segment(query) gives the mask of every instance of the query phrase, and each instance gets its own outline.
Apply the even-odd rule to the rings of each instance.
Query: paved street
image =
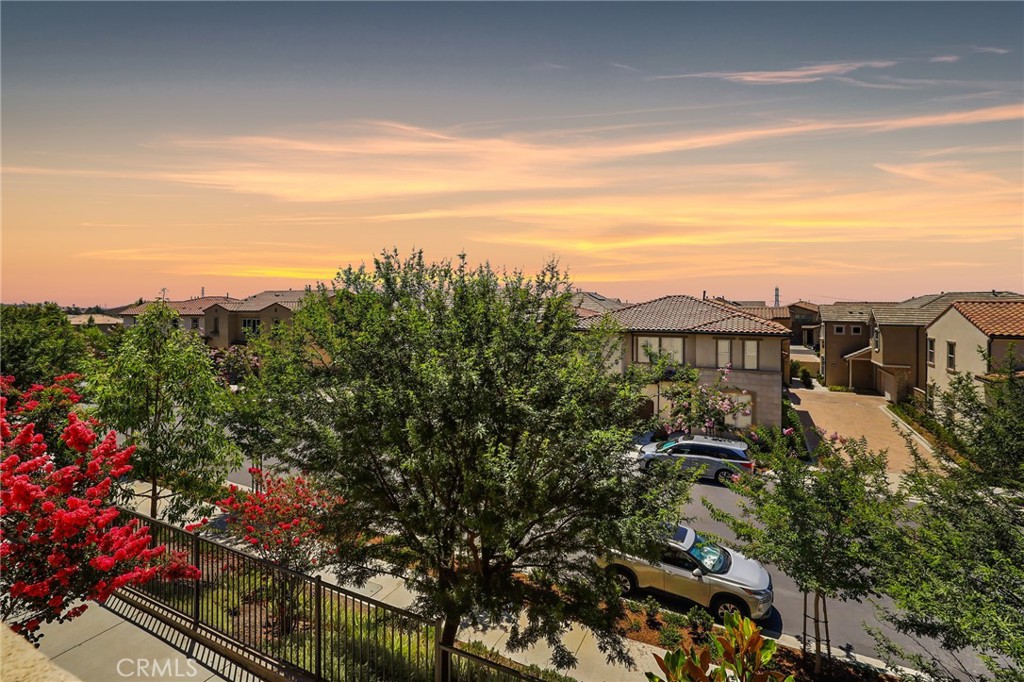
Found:
[[[887,626],[879,622],[873,605],[869,603],[841,602],[835,601],[828,604],[833,647],[848,652],[880,659],[874,640],[865,630],[864,624],[879,628],[901,645],[915,647],[914,642],[909,638],[894,632]],[[700,501],[703,497],[715,506],[733,514],[739,514],[736,495],[725,487],[711,482],[699,482],[692,490],[693,499],[683,512],[692,518],[691,524],[697,529],[710,532],[733,541],[732,545],[738,548],[738,543],[728,527],[711,519],[708,511]],[[767,631],[800,637],[802,633],[801,619],[803,610],[803,597],[791,579],[780,571],[769,565],[774,584],[776,613],[759,623]],[[973,672],[983,672],[984,668],[980,661],[974,659],[967,667]],[[931,642],[930,650],[934,651],[940,648]],[[945,655],[944,660],[952,664],[952,658]],[[881,600],[881,604],[887,604],[889,600]],[[809,633],[812,624],[808,622]]]

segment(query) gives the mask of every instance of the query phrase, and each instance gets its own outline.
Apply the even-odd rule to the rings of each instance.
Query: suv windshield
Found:
[[[727,571],[731,562],[728,552],[723,548],[699,535],[696,535],[693,546],[689,549],[688,553],[707,571],[711,573],[723,573]]]

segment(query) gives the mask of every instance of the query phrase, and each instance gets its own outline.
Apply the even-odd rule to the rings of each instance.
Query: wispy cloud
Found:
[[[621,63],[611,62],[610,65],[614,68],[621,70],[635,73],[639,73],[640,70],[634,67]]]
[[[986,53],[1002,55],[1009,54],[1012,50],[997,47],[987,46],[972,46],[969,48],[978,53]]]
[[[875,167],[886,172],[910,178],[924,182],[959,187],[966,185],[990,186],[1008,186],[1010,182],[994,174],[970,169],[962,164],[951,162],[934,162],[930,163],[904,164],[894,164],[876,163]]]
[[[650,80],[682,79],[689,78],[716,78],[738,83],[761,84],[801,84],[818,82],[828,77],[842,75],[866,68],[887,68],[896,65],[897,61],[879,60],[814,64],[786,70],[768,71],[702,72],[652,76]]]
[[[531,65],[530,69],[541,71],[556,71],[569,70],[569,67],[565,65],[553,62],[542,62]]]
[[[953,63],[957,62],[962,58],[957,55],[948,54],[950,55],[940,55],[932,57],[928,61],[932,63]]]

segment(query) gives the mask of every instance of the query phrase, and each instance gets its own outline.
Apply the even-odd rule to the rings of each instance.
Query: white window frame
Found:
[[[879,352],[881,348],[880,330],[876,327],[873,331],[873,347],[875,352]]]
[[[845,325],[834,325],[833,330],[835,335],[845,335]]]
[[[759,370],[759,340],[744,339],[743,344],[744,369],[751,370]],[[752,362],[750,349],[752,345],[753,349]]]
[[[929,366],[935,366],[936,354],[936,339],[932,338],[928,338],[926,344],[926,350],[927,362]]]
[[[947,341],[946,368],[949,371],[956,371],[956,343],[951,341]]]
[[[652,336],[648,335],[639,335],[634,337],[635,341],[634,348],[634,362],[644,364],[648,364],[648,360],[644,348],[649,345],[654,353],[667,353],[674,362],[682,364],[685,358],[685,337]],[[676,357],[675,349],[666,347],[668,345],[665,341],[678,342],[678,357]]]
[[[716,366],[719,368],[724,368],[732,364],[732,339],[716,339]],[[725,344],[726,352],[726,361],[722,363],[723,355],[723,344]]]

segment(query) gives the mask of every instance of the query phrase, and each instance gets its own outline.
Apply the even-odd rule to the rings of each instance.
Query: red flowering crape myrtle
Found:
[[[245,492],[232,485],[229,496],[215,503],[226,514],[229,533],[261,557],[278,565],[297,572],[308,572],[327,560],[329,552],[323,538],[323,517],[344,504],[344,500],[328,493],[301,476],[278,477],[253,467],[250,472],[258,484],[260,492]]]
[[[0,396],[0,589],[0,617],[31,642],[38,642],[41,623],[64,622],[80,615],[86,608],[79,600],[105,601],[113,591],[125,585],[144,583],[158,576],[168,579],[197,579],[199,571],[176,556],[169,561],[158,561],[166,548],[152,547],[148,529],[134,520],[125,525],[115,525],[120,512],[107,503],[115,481],[129,472],[133,447],[119,448],[113,431],[101,439],[89,423],[70,412],[59,441],[78,456],[68,466],[57,466],[44,437],[32,422],[19,424],[18,417],[33,410],[21,400],[9,416],[6,396]],[[22,396],[34,400],[35,386]]]

